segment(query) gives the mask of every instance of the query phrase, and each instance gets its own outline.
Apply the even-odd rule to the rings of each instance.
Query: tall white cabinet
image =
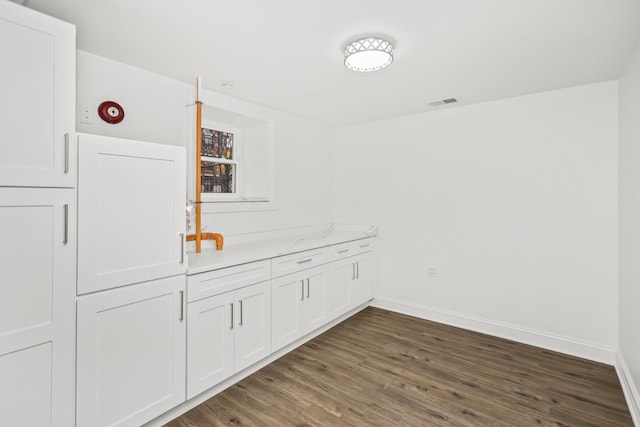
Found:
[[[77,427],[126,426],[140,426],[186,400],[186,275],[186,258],[184,253],[186,180],[185,148],[91,135],[78,135],[78,266],[77,335]]]
[[[75,172],[71,166],[73,159],[72,146],[64,136],[75,129],[74,113],[75,109],[75,26],[4,0],[0,0],[0,7],[0,123],[0,186],[75,187]]]
[[[0,306],[0,426],[55,426],[66,427],[74,425],[74,358],[76,238],[75,153],[71,146],[74,128],[75,80],[75,27],[71,25],[4,0],[0,1],[0,154]]]

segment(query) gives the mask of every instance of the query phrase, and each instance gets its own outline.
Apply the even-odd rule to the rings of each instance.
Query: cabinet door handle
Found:
[[[356,263],[352,263],[352,280],[355,280],[356,278]]]
[[[301,296],[300,300],[303,301],[304,301],[304,279],[302,279],[300,280],[301,284]]]
[[[297,264],[302,264],[307,263],[312,261],[312,258],[308,258],[308,259],[297,261]]]
[[[231,320],[231,322],[229,328],[231,330],[233,330],[234,326],[234,304],[233,302],[228,304],[230,304]]]
[[[68,224],[69,216],[69,207],[68,203],[63,205],[64,219],[64,225],[63,240],[63,244],[67,246],[68,240],[68,236],[69,228]]]
[[[338,254],[342,254],[347,252],[350,250],[348,249],[345,249],[337,251]]]
[[[307,299],[311,298],[310,297],[310,279],[308,278],[306,278],[307,286]]]
[[[239,300],[240,308],[240,319],[239,326],[243,326],[243,300]]]
[[[70,137],[69,133],[65,133],[64,137],[65,141],[65,148],[64,171],[65,174],[69,172],[69,141]]]
[[[183,264],[184,262],[184,233],[180,233],[180,241],[181,245],[180,254],[180,264]]]
[[[359,262],[356,262],[356,279],[360,278],[359,277]]]
[[[181,321],[181,323],[184,319],[184,291],[182,290],[179,291],[180,297],[180,312],[179,321]]]

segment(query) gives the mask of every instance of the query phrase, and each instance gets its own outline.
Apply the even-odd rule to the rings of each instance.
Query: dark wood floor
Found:
[[[613,367],[518,343],[373,308],[368,308],[171,422],[169,427],[242,426],[570,426],[634,426]]]

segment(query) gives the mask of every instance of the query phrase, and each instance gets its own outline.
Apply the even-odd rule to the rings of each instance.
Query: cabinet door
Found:
[[[304,333],[303,305],[305,297],[306,283],[304,273],[297,273],[277,278],[272,280],[272,348],[274,352],[301,337]]]
[[[234,364],[236,373],[271,354],[271,283],[267,281],[240,289],[235,292],[235,324],[234,328],[235,334],[235,357]]]
[[[75,131],[75,26],[7,1],[1,1],[0,6],[0,59],[0,125],[0,185],[19,186],[75,187],[75,173],[73,144],[68,144],[64,134]]]
[[[79,214],[78,239],[78,293],[82,294],[184,273],[185,194],[186,184],[184,148],[125,140],[94,135],[80,135],[78,144],[79,166],[78,210]]]
[[[71,426],[74,422],[73,403],[74,399],[75,251],[75,191],[66,189],[0,188],[0,264],[2,296],[0,300],[0,401],[0,426]]]
[[[234,312],[234,292],[229,292],[224,294],[211,297],[188,304],[187,393],[188,400],[234,374],[234,331],[235,323],[233,318]]]
[[[356,265],[356,274],[355,278],[352,282],[352,306],[354,307],[362,304],[372,299],[374,294],[374,261],[373,252],[369,252],[355,257]]]
[[[355,263],[353,258],[349,258],[331,263],[327,265],[326,304],[327,314],[328,320],[332,320],[347,312],[350,308],[351,300],[351,293],[352,281],[355,277]]]
[[[307,270],[306,273],[305,299],[303,304],[304,330],[305,334],[325,324],[327,316],[325,291],[326,293],[326,280],[327,278],[325,265],[313,269]]]
[[[79,426],[139,426],[185,401],[185,341],[184,300],[185,276],[177,276],[85,296],[78,299],[77,352],[77,422]]]

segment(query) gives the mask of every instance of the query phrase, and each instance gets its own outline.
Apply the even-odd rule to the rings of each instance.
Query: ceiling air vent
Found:
[[[429,105],[435,107],[448,104],[454,103],[458,102],[457,98],[449,98],[445,99],[432,102],[429,103]]]

